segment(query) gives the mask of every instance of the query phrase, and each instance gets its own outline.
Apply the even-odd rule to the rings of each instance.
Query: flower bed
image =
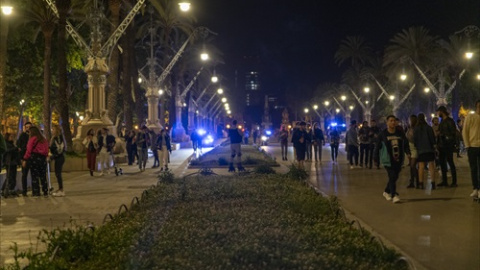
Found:
[[[230,146],[228,143],[224,143],[207,153],[203,155],[198,159],[192,159],[189,165],[189,168],[200,168],[204,167],[217,168],[228,168],[231,157],[230,159]],[[255,147],[248,145],[242,145],[242,165],[246,167],[254,167],[262,165],[266,165],[275,167],[280,165],[270,156],[264,151],[262,151]]]
[[[353,226],[340,215],[337,201],[324,198],[305,186],[304,182],[289,179],[281,175],[256,176],[213,176],[161,182],[154,188],[149,190],[139,203],[129,211],[120,215],[107,224],[94,230],[80,227],[75,230],[58,230],[46,233],[47,252],[31,257],[31,269],[407,269],[406,265],[400,262],[398,253],[373,240],[370,234]],[[54,260],[49,261],[55,252]]]

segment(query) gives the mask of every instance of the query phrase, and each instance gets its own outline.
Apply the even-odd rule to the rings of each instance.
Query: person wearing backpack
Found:
[[[386,200],[396,203],[400,202],[399,194],[396,191],[396,184],[404,161],[405,153],[409,159],[410,157],[410,150],[408,142],[404,132],[396,128],[396,117],[390,114],[387,118],[387,128],[380,133],[375,148],[375,156],[379,156],[379,160],[387,171],[388,181],[383,194]]]
[[[55,167],[54,165],[55,175],[57,180],[58,186],[58,190],[51,194],[55,197],[62,197],[66,195],[63,188],[63,181],[62,174],[63,166],[65,162],[65,154],[66,146],[63,134],[60,126],[57,125],[53,127],[53,137],[51,138],[50,147],[51,156],[50,159],[55,161]]]

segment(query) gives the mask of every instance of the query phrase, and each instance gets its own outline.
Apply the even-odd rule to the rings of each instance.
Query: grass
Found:
[[[44,233],[44,240],[48,247],[45,254],[32,259],[31,266],[40,265],[28,269],[406,269],[406,265],[396,264],[400,255],[393,250],[386,249],[366,232],[352,227],[343,217],[339,216],[337,202],[320,196],[306,186],[303,181],[293,180],[281,175],[227,176],[192,177],[185,180],[161,181],[130,211],[119,216],[109,223],[93,231],[80,227],[78,235],[70,230],[58,230]],[[53,261],[48,261],[58,245],[62,245]]]

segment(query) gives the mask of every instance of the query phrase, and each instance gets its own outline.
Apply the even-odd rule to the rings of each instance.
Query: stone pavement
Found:
[[[106,214],[116,214],[123,203],[129,208],[134,197],[140,198],[143,191],[156,184],[159,168],[152,169],[153,158],[150,158],[145,172],[140,172],[138,166],[119,164],[125,174],[118,177],[113,173],[99,177],[97,176],[91,177],[87,171],[63,173],[66,197],[33,198],[33,197],[2,198],[0,210],[1,215],[0,224],[0,266],[12,261],[14,253],[10,249],[14,241],[18,244],[20,252],[30,247],[36,247],[38,233],[43,229],[51,229],[59,227],[70,227],[72,219],[78,225],[84,225],[91,224],[98,225],[102,224]],[[170,161],[169,167],[176,176],[181,176],[185,171],[187,160],[192,154],[192,149],[173,150]],[[58,188],[54,175],[52,174],[52,186]],[[211,147],[203,150],[208,152]]]
[[[414,264],[415,269],[480,269],[480,203],[474,203],[469,195],[472,191],[472,187],[467,157],[455,159],[457,170],[459,187],[455,188],[438,188],[434,190],[425,190],[407,189],[409,174],[408,168],[403,169],[397,185],[402,203],[396,204],[385,200],[382,194],[387,182],[387,175],[384,169],[368,169],[358,168],[351,170],[347,163],[343,145],[339,149],[338,163],[332,164],[330,157],[330,148],[327,144],[323,149],[323,163],[306,162],[306,168],[309,172],[309,182],[318,190],[327,195],[333,195],[338,197],[342,207],[349,213],[349,218],[359,220],[362,226],[384,239],[384,243],[397,248]],[[263,149],[275,156],[285,172],[287,165],[291,164],[293,157],[293,148],[289,148],[288,161],[282,161],[280,147],[274,143]]]

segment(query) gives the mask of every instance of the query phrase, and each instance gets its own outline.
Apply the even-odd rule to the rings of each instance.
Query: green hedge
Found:
[[[318,195],[301,181],[295,181],[280,175],[242,176],[212,176],[182,180],[176,179],[172,184],[162,180],[134,208],[93,231],[87,228],[80,227],[75,230],[57,230],[45,233],[43,238],[48,245],[47,253],[31,257],[31,269],[406,269],[405,265],[397,262],[400,255],[393,250],[386,249],[369,234],[352,226],[340,216],[336,200],[329,200]],[[60,246],[53,261],[48,262],[56,246]]]

